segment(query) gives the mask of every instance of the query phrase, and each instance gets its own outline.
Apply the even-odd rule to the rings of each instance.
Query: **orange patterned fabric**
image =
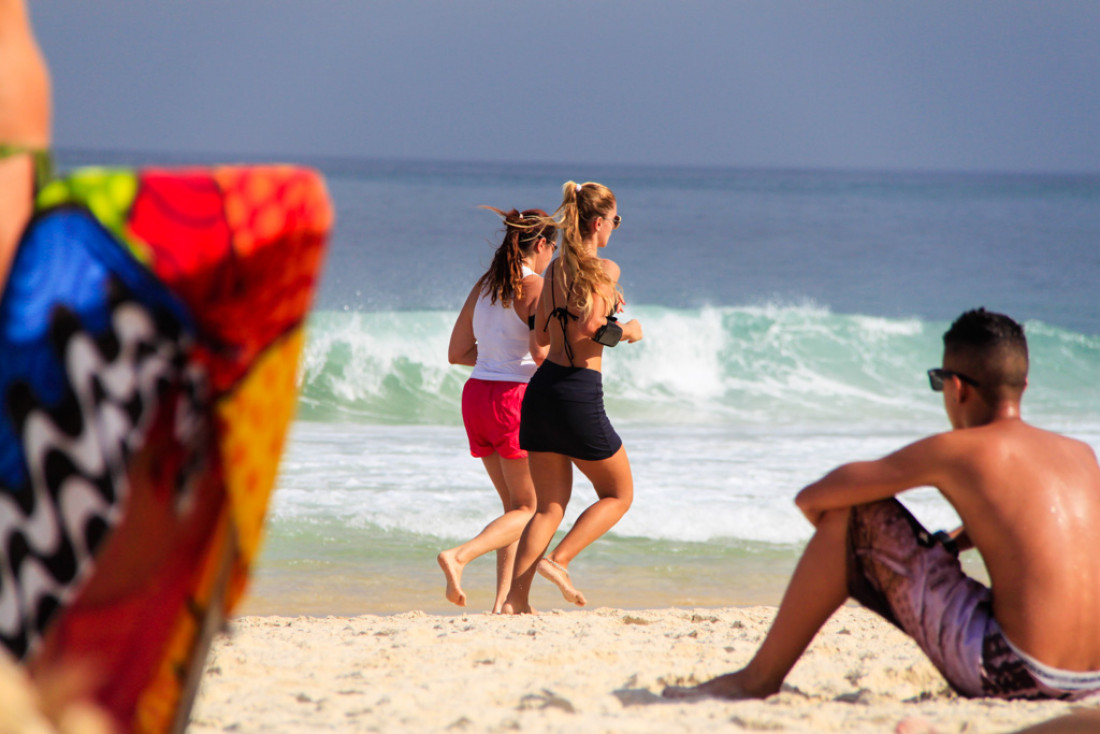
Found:
[[[185,721],[212,632],[240,599],[259,549],[266,510],[295,404],[297,365],[304,342],[303,325],[318,282],[333,212],[322,178],[312,170],[289,166],[229,166],[204,169],[84,169],[50,183],[39,192],[38,212],[20,243],[0,306],[0,349],[12,357],[0,363],[0,397],[10,409],[0,421],[0,515],[22,555],[8,560],[15,585],[0,592],[2,642],[36,671],[79,663],[97,671],[94,695],[125,731],[165,732]],[[61,545],[37,548],[31,519],[46,514],[68,531]],[[86,452],[63,461],[76,428],[104,455],[89,462]],[[60,493],[76,486],[90,499],[75,521]],[[57,576],[44,585],[33,576],[43,566]]]

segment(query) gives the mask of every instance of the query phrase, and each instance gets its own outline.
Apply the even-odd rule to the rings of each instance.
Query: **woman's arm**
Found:
[[[540,329],[538,315],[541,293],[544,287],[544,281],[542,277],[537,275],[529,275],[523,281],[523,291],[524,295],[522,301],[516,301],[513,305],[517,315],[526,325],[534,317],[535,327],[529,330],[529,349],[535,364],[542,364],[549,351],[549,334],[545,329],[545,319]]]
[[[630,343],[637,342],[643,338],[643,332],[640,322],[635,318],[620,325],[623,331],[622,339]]]
[[[582,328],[582,333],[590,337],[594,336],[597,330],[609,322],[607,316],[611,311],[610,301],[599,294],[594,294],[592,311]],[[620,313],[623,309],[624,303],[616,287],[621,271],[618,265],[613,261],[606,259],[601,259],[600,264],[612,282],[612,292],[609,297],[614,298],[614,313]],[[636,319],[618,324],[622,331],[622,340],[632,343],[641,340],[643,336],[641,324]]]
[[[536,320],[533,334],[534,340],[534,345],[540,348],[546,347],[548,352],[551,339],[549,330],[549,326],[552,298],[543,298],[542,293],[549,293],[552,297],[553,279],[553,273],[557,262],[556,258],[547,268],[543,279],[542,288],[535,308]]]
[[[450,338],[448,349],[448,359],[451,364],[475,366],[477,357],[477,345],[472,322],[474,307],[480,294],[476,284],[471,290],[454,324]]]

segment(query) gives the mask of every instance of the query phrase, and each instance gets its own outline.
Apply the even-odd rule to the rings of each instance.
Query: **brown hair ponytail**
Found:
[[[476,284],[482,293],[489,295],[493,304],[500,300],[504,307],[510,307],[514,299],[522,297],[523,259],[532,249],[540,237],[552,242],[556,235],[555,224],[542,209],[531,209],[520,212],[515,209],[505,212],[494,207],[483,205],[479,208],[489,209],[501,216],[505,224],[505,234],[502,242],[495,252],[490,266]]]

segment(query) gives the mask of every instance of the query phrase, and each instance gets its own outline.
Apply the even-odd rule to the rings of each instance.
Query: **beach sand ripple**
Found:
[[[917,716],[943,734],[1010,731],[1072,711],[1074,705],[1056,702],[1011,702],[959,699],[911,641],[884,621],[857,607],[844,607],[831,619],[792,672],[781,692],[765,701],[731,702],[712,700],[673,702],[659,697],[665,685],[691,685],[742,666],[753,653],[774,617],[774,607],[709,609],[546,611],[538,616],[504,617],[482,613],[442,616],[413,612],[388,616],[328,617],[242,617],[214,643],[189,732],[423,732],[688,732],[701,731],[836,732],[893,732],[900,721]]]

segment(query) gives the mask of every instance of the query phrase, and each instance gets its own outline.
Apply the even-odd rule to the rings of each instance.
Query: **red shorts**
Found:
[[[462,397],[462,414],[469,441],[472,457],[483,458],[498,452],[504,459],[522,459],[527,457],[527,452],[521,449],[519,443],[519,428],[522,402],[528,383],[516,382],[492,381],[470,378],[465,384]]]

